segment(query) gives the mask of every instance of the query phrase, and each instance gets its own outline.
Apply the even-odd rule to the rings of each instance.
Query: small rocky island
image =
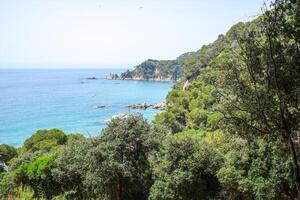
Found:
[[[87,77],[86,80],[97,80],[99,78],[95,77]]]

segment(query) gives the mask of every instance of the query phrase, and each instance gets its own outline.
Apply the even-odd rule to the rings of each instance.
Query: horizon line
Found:
[[[0,68],[1,70],[10,69],[47,69],[45,70],[54,69],[130,69],[137,65],[109,65],[89,64],[0,64]]]

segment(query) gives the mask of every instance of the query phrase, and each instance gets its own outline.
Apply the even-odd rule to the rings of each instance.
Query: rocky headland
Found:
[[[185,61],[189,58],[195,55],[196,52],[188,52],[184,54],[183,54],[175,59],[176,60],[159,60],[149,59],[136,66],[135,66],[133,70],[128,70],[120,74],[111,73],[105,77],[107,78],[105,79],[112,80],[143,80],[156,81],[171,82],[175,82],[181,78],[183,73],[183,66]]]

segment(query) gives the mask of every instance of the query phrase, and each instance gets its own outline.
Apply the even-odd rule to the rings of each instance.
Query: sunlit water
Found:
[[[91,136],[99,133],[106,125],[106,120],[108,120],[114,115],[126,112],[132,112],[128,110],[127,106],[131,104],[144,102],[151,103],[157,103],[163,101],[168,92],[172,88],[172,83],[145,81],[132,81],[106,80],[105,77],[109,72],[120,72],[125,70],[115,69],[91,69],[87,70],[71,69],[65,70],[0,70],[0,143],[2,143],[19,146],[38,129],[58,128],[68,133],[80,133]],[[135,110],[134,112],[140,112],[150,121],[159,110],[147,109],[149,110]],[[86,77],[97,77],[97,80],[87,80]],[[96,108],[100,105],[104,105],[106,108]]]

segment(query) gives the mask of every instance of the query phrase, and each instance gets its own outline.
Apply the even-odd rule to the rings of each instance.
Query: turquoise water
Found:
[[[105,121],[109,119],[114,115],[126,112],[130,112],[127,107],[130,104],[146,102],[149,103],[156,103],[163,101],[168,92],[172,88],[172,83],[155,82],[147,81],[133,81],[105,80],[105,76],[110,72],[120,72],[125,70],[117,69],[91,69],[87,70],[71,69],[65,70],[0,70],[0,143],[2,143],[19,146],[38,129],[58,128],[68,133],[81,133],[88,136],[98,134],[106,125]],[[150,121],[159,110],[134,110],[143,114]],[[97,80],[87,80],[86,77],[97,77]],[[99,105],[105,105],[106,107],[100,109],[96,107]]]

